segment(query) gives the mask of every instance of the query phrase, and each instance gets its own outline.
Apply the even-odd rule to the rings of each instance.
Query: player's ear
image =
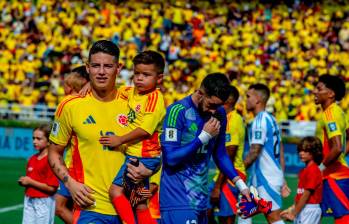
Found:
[[[117,74],[119,74],[124,65],[122,64],[124,63],[119,62],[117,65]]]
[[[331,89],[329,89],[329,94],[328,92],[329,97],[334,99],[335,97],[335,92]]]
[[[90,65],[87,61],[85,68],[86,66],[86,71],[89,75],[90,73]]]
[[[162,83],[164,75],[162,74],[158,74],[157,77],[157,83],[158,85]]]
[[[205,93],[204,92],[202,89],[198,89],[197,92],[200,97],[204,96]]]

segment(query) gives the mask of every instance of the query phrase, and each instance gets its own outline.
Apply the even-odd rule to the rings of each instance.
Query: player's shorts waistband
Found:
[[[320,208],[320,204],[307,204],[303,207],[306,208]]]

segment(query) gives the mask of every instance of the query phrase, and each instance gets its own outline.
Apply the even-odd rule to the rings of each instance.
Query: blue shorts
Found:
[[[192,224],[208,224],[208,221],[207,214],[206,210],[202,211],[190,210],[168,210],[164,211],[161,211],[161,224],[187,224],[185,223]]]
[[[80,213],[77,223],[78,224],[86,224],[90,223],[97,224],[122,224],[122,222],[119,217],[120,216],[112,215],[108,215],[97,213],[95,212],[82,210]]]
[[[335,185],[340,189],[343,194],[344,192],[344,197],[340,197],[339,199],[338,194],[335,190],[331,188],[329,182],[325,179],[323,182],[323,196],[321,206],[323,216],[332,216],[335,218],[339,218],[345,215],[349,215],[349,210],[345,207],[341,201],[345,200],[345,196],[347,201],[348,199],[349,201],[349,179],[335,180],[334,181]]]
[[[144,164],[145,167],[153,171],[153,172],[159,169],[160,164],[161,162],[161,158],[159,157],[149,158],[145,158],[137,157],[126,155],[125,161],[123,165],[121,167],[117,175],[113,181],[113,184],[120,186],[123,186],[123,175],[125,171],[127,168],[126,164],[129,162],[129,158],[135,158],[137,159]],[[146,178],[145,181],[145,185],[148,189],[149,185],[149,178]]]
[[[69,191],[65,186],[62,181],[59,181],[59,187],[57,191],[57,194],[61,195],[67,198],[71,198],[71,195]]]
[[[222,190],[221,192],[219,202],[219,207],[213,207],[213,205],[209,202],[208,208],[213,208],[214,215],[217,216],[221,217],[234,216],[235,214],[234,210],[233,210],[232,206],[236,206],[236,202],[234,205],[230,204],[228,199],[229,198],[233,197],[233,200],[229,200],[232,201],[238,201],[237,199],[239,194],[239,190],[231,185],[232,184],[225,183],[228,187],[229,192],[227,192],[227,196]],[[209,186],[209,198],[215,184],[215,182],[212,182]]]

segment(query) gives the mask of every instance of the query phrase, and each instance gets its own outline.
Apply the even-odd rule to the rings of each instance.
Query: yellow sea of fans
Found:
[[[0,0],[0,108],[11,104],[56,106],[63,96],[62,79],[71,69],[85,62],[90,44],[99,39],[110,39],[119,45],[121,50],[121,60],[124,64],[124,68],[121,72],[118,85],[129,84],[132,70],[132,59],[139,50],[150,49],[163,52],[168,64],[165,80],[162,87],[167,105],[194,91],[206,74],[213,72],[222,72],[229,75],[234,85],[238,87],[242,98],[250,84],[258,82],[266,83],[273,92],[268,109],[275,113],[278,120],[294,119],[299,120],[315,120],[319,114],[312,97],[313,82],[321,74],[341,75],[345,80],[349,80],[349,5],[324,1],[317,3],[310,1],[295,1],[292,5],[260,3],[256,1],[243,1],[239,3],[226,3],[218,0],[214,3],[207,1],[172,1],[173,4],[156,1],[152,2],[122,1],[116,4],[105,1],[74,1],[62,0],[10,1]],[[342,107],[349,114],[349,93],[341,102]],[[242,111],[245,106],[240,103],[238,106]]]

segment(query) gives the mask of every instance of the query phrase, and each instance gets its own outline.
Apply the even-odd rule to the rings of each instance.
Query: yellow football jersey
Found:
[[[322,142],[323,146],[323,154],[325,158],[330,151],[330,148],[328,140],[335,136],[340,136],[341,140],[342,148],[342,152],[337,161],[333,163],[325,169],[323,174],[325,178],[327,176],[337,179],[349,178],[349,169],[347,166],[344,156],[346,145],[346,119],[345,114],[341,108],[335,103],[332,103],[322,114],[321,119],[317,125],[317,137],[319,137]]]
[[[152,136],[144,140],[140,141],[136,143],[128,143],[126,153],[128,155],[147,158],[156,157],[160,155],[161,149],[159,140],[159,136],[161,131],[162,124],[166,111],[164,100],[162,93],[157,89],[150,93],[143,95],[138,94],[134,87],[121,87],[119,91],[122,99],[127,100],[128,104],[128,107],[124,114],[128,118],[125,124],[125,128],[127,131],[127,133],[136,129],[137,128],[141,128],[147,132]]]
[[[234,164],[235,169],[238,171],[245,175],[246,175],[246,172],[245,167],[243,161],[244,143],[245,137],[245,128],[244,124],[243,119],[240,114],[238,114],[236,110],[234,110],[227,114],[227,118],[226,139],[226,147],[234,145],[238,146],[238,148],[235,159]]]
[[[70,141],[74,141],[74,147],[72,153],[71,171],[73,172],[72,177],[78,181],[83,183],[95,191],[93,195],[96,201],[96,205],[88,209],[102,214],[115,215],[115,210],[110,201],[108,192],[113,180],[124,161],[124,154],[117,151],[113,151],[99,143],[99,137],[107,135],[124,135],[124,129],[120,123],[123,117],[119,111],[123,111],[122,107],[127,107],[126,103],[118,97],[111,101],[107,102],[102,102],[96,99],[92,94],[88,94],[85,98],[74,97],[61,103],[57,110],[53,127],[50,136],[50,140],[57,144],[66,146]]]

